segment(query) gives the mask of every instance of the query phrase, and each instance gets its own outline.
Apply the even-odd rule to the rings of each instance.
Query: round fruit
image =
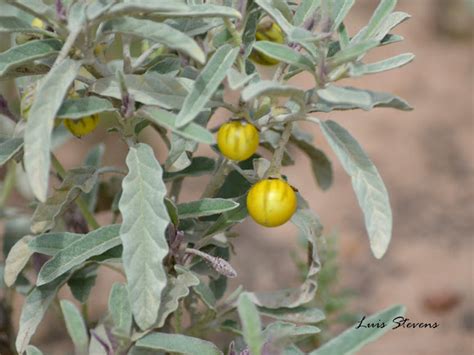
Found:
[[[46,29],[46,25],[42,20],[38,18],[34,18],[32,21],[31,26],[37,28],[45,30]]]
[[[93,114],[95,115],[88,116],[78,119],[64,119],[63,122],[65,127],[74,135],[79,138],[88,134],[95,130],[98,124],[99,118],[98,114]]]
[[[296,210],[297,206],[297,199],[296,194],[291,186],[286,182],[280,179],[264,179],[252,186],[247,196],[247,208],[250,215],[258,224],[268,227],[274,227],[279,226],[287,222],[292,216]]]
[[[258,25],[256,35],[256,41],[268,41],[281,44],[284,43],[284,35],[280,27],[276,23],[270,22],[266,22]],[[279,61],[268,56],[254,49],[250,55],[250,59],[259,64],[269,66],[275,65],[279,63]]]
[[[255,126],[246,122],[232,121],[221,126],[217,135],[217,143],[220,150],[224,156],[232,160],[239,161],[245,160],[251,157],[256,151],[259,145],[259,134]]]

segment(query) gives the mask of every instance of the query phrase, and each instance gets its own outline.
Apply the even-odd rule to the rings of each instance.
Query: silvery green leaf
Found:
[[[387,249],[391,238],[392,228],[392,213],[386,188],[376,168],[356,140],[350,135],[348,131],[333,121],[320,122],[321,130],[346,171],[351,176],[353,188],[355,192],[360,206],[364,214],[366,227],[369,237],[371,249],[376,258],[381,258],[385,253]]]
[[[136,341],[136,347],[156,350],[160,350],[191,355],[222,355],[222,352],[213,343],[201,339],[179,334],[161,333],[153,332]]]
[[[256,292],[250,293],[253,302],[258,306],[272,309],[287,308],[296,308],[313,300],[317,289],[317,275],[320,269],[320,261],[318,253],[317,239],[321,236],[322,226],[317,215],[313,211],[309,209],[307,202],[303,200],[301,196],[298,197],[298,206],[297,210],[291,219],[292,223],[297,226],[302,236],[307,240],[310,254],[309,266],[305,281],[298,288],[286,289],[270,292]]]
[[[98,177],[97,170],[92,167],[86,167],[82,168],[78,168],[68,171],[60,187],[43,203],[39,203],[32,217],[31,228],[32,232],[36,234],[41,233],[54,228],[57,219],[76,198],[80,195],[81,191],[87,193],[91,191],[95,185]]]
[[[333,22],[332,21],[331,31],[334,31],[339,28],[340,25],[343,21],[347,15],[354,4],[356,0],[336,0],[335,2],[334,0],[333,10],[331,15]]]
[[[49,283],[90,258],[101,254],[116,246],[120,245],[119,229],[121,225],[110,225],[95,230],[80,238],[70,244],[65,248],[56,253],[50,260],[43,265],[38,275],[37,286]]]
[[[19,328],[15,344],[16,350],[20,353],[24,352],[43,317],[56,295],[59,289],[65,282],[68,276],[67,274],[66,274],[50,283],[42,286],[35,287],[28,295],[25,299],[21,312],[19,324]]]
[[[293,65],[295,67],[311,72],[315,72],[315,67],[311,60],[304,55],[296,51],[285,45],[268,41],[258,41],[254,44],[253,48],[264,54],[269,57],[277,60],[283,62]]]
[[[203,34],[208,32],[212,29],[222,25],[223,21],[219,18],[203,19],[198,19],[191,21],[185,17],[178,18],[171,18],[166,20],[165,23],[178,30],[192,37]]]
[[[411,17],[409,14],[402,12],[393,12],[381,23],[373,37],[378,40],[381,41],[387,36],[392,29],[398,25]]]
[[[347,48],[350,44],[350,39],[345,25],[342,22],[337,29],[339,39],[339,43],[340,49],[342,49]]]
[[[148,72],[144,75],[124,75],[125,80],[128,92],[132,95],[136,102],[148,105],[156,105],[166,109],[179,109],[182,105],[186,96],[188,95],[188,90],[183,79],[157,73],[158,72]],[[109,96],[117,99],[121,99],[121,95],[120,86],[115,77],[108,77],[97,80],[90,89],[101,96]]]
[[[392,329],[389,325],[383,328],[358,328],[352,327],[332,339],[317,349],[309,353],[309,355],[331,355],[335,354],[346,355],[354,354],[364,346],[380,337]],[[406,311],[405,307],[400,305],[396,305],[378,313],[374,314],[366,319],[365,322],[370,323],[378,323],[383,322],[387,324],[391,323],[395,317],[404,315]]]
[[[245,26],[243,30],[242,37],[242,44],[245,50],[243,54],[243,59],[247,58],[250,54],[252,50],[253,45],[256,40],[256,34],[258,23],[260,18],[259,11],[256,11],[256,6],[253,2],[249,6],[247,15],[245,19]]]
[[[81,234],[66,232],[53,232],[39,235],[34,238],[28,243],[28,247],[34,252],[51,256],[54,256],[58,252],[76,241],[85,235]]]
[[[16,155],[19,152],[23,145],[23,139],[21,138],[8,138],[4,140],[0,138],[0,166],[3,165]]]
[[[179,301],[189,295],[189,288],[198,285],[200,281],[192,272],[178,270],[178,277],[169,277],[169,281],[163,292],[157,320],[155,327],[160,328],[164,325],[166,320],[170,314],[176,311],[179,306]]]
[[[72,275],[68,280],[67,283],[73,296],[77,300],[82,304],[86,303],[89,297],[91,290],[95,284],[97,275],[98,264],[92,264],[75,271]]]
[[[244,220],[248,215],[248,213],[245,200],[245,196],[241,196],[235,200],[239,205],[238,207],[226,212],[222,213],[220,217],[213,223],[205,233],[205,236],[211,236],[224,231],[230,227]]]
[[[283,31],[287,35],[292,31],[293,27],[286,17],[284,15],[276,5],[276,1],[272,0],[255,0],[255,3],[263,9],[280,27]]]
[[[304,98],[304,91],[296,87],[284,84],[275,81],[263,80],[256,83],[252,84],[248,86],[241,92],[241,96],[244,101],[249,101],[257,97],[262,95],[279,96],[284,96],[293,98],[299,102],[303,102]]]
[[[240,205],[236,202],[228,199],[214,198],[206,198],[199,200],[185,203],[177,204],[178,214],[181,219],[187,218],[196,218],[218,214],[237,208]]]
[[[87,6],[86,3],[80,2],[75,2],[71,4],[68,10],[67,19],[67,27],[70,33],[79,33],[83,28],[86,21],[86,10]]]
[[[243,74],[235,69],[231,67],[228,71],[227,74],[227,79],[229,86],[231,90],[237,90],[241,88],[253,79],[257,77],[259,73],[255,72],[249,75]]]
[[[378,46],[380,41],[372,40],[367,41],[359,42],[352,44],[336,53],[335,55],[329,58],[328,62],[332,67],[336,67],[342,64],[355,60],[370,50]]]
[[[191,162],[191,165],[184,169],[176,172],[164,172],[163,177],[164,181],[166,182],[185,177],[199,176],[213,173],[215,169],[215,162],[213,159],[206,157],[194,157]]]
[[[26,355],[43,355],[43,353],[36,347],[32,345],[28,345],[26,349]]]
[[[123,247],[123,263],[128,283],[128,288],[135,322],[143,330],[150,328],[156,320],[160,305],[161,294],[167,283],[166,271],[162,263],[164,258],[168,253],[168,245],[166,239],[165,232],[170,221],[164,200],[166,193],[166,187],[162,179],[162,168],[156,159],[152,148],[146,144],[140,143],[133,147],[130,147],[126,162],[129,172],[122,182],[122,195],[120,199],[119,206],[123,219],[120,231]]]
[[[192,38],[175,29],[170,26],[163,23],[154,22],[149,20],[142,20],[126,17],[115,18],[108,21],[103,24],[102,31],[104,34],[117,32],[149,39],[165,45],[170,48],[181,51],[202,64],[206,60],[204,52],[202,50]]]
[[[283,321],[297,323],[312,324],[320,322],[325,319],[325,315],[320,309],[316,308],[306,308],[302,307],[290,308],[284,308],[272,309],[263,307],[259,307],[260,314],[265,316]]]
[[[105,144],[101,143],[92,148],[88,153],[85,159],[84,164],[86,166],[90,166],[96,168],[94,169],[99,169],[102,162],[102,160],[105,150]],[[82,197],[88,206],[89,211],[94,212],[97,202],[97,198],[99,187],[99,183],[97,180],[91,191],[87,193],[82,193]]]
[[[165,128],[169,129],[185,138],[198,142],[209,144],[214,144],[214,137],[207,129],[196,123],[192,122],[183,127],[178,127],[176,122],[177,116],[170,112],[166,111],[154,106],[143,106],[139,112],[141,113],[149,120],[154,123]]]
[[[217,302],[212,290],[211,290],[209,286],[201,280],[200,280],[199,284],[193,287],[194,291],[199,297],[204,304],[211,310],[215,311],[216,309],[215,307]]]
[[[100,98],[93,96],[88,97],[65,100],[58,111],[57,116],[59,118],[78,119],[87,116],[103,112],[110,112],[116,110],[110,101],[106,99]]]
[[[48,21],[54,22],[56,15],[54,8],[46,4],[40,0],[18,0],[10,2],[11,5],[15,6],[24,11],[36,17],[43,19],[48,19]]]
[[[239,296],[237,308],[242,327],[243,337],[249,349],[251,354],[256,355],[260,355],[261,353],[264,341],[263,336],[261,330],[262,326],[259,314],[258,309],[251,299],[248,294],[244,292]]]
[[[79,72],[82,63],[69,59],[65,59],[51,70],[41,81],[29,114],[24,137],[24,162],[29,182],[35,196],[42,202],[46,201],[48,186],[50,163],[51,133],[53,129],[55,117],[70,86]]]
[[[112,319],[114,326],[114,330],[121,334],[128,336],[131,332],[133,319],[128,290],[126,285],[118,283],[115,283],[112,287],[109,297],[108,304],[108,309],[109,313],[112,317]]]
[[[176,119],[176,127],[182,127],[190,123],[199,114],[220,84],[225,77],[228,70],[233,64],[238,54],[239,50],[238,48],[234,48],[229,45],[223,45],[217,49],[198,76],[191,91],[186,98],[180,111]]]
[[[168,172],[175,172],[180,171],[186,168],[191,165],[191,158],[192,154],[197,148],[197,143],[191,140],[185,138],[175,133],[172,133],[171,138],[171,147],[169,151],[167,159],[165,163],[165,170]]]
[[[406,111],[412,110],[412,107],[405,101],[403,99],[388,93],[371,91],[350,87],[341,87],[330,85],[325,88],[317,91],[320,99],[317,103],[312,105],[310,112],[329,112],[333,110],[337,110],[362,109],[367,111],[377,107],[388,107]]]
[[[358,63],[352,64],[349,68],[349,72],[350,76],[360,76],[368,74],[372,74],[381,72],[397,68],[405,65],[409,63],[413,60],[415,56],[411,53],[406,53],[400,55],[377,62],[368,64]]]
[[[381,0],[378,6],[374,12],[367,26],[362,29],[362,30],[350,41],[354,43],[363,41],[367,39],[373,38],[374,33],[375,34],[379,27],[383,22],[390,14],[393,10],[397,4],[397,0]]]
[[[166,15],[169,12],[185,11],[189,8],[184,0],[160,0],[159,2],[147,0],[125,0],[125,1],[114,4],[111,8],[107,13],[107,17],[130,16],[137,14],[144,13],[154,13]]]
[[[60,305],[64,320],[69,334],[73,342],[76,355],[88,355],[88,348],[89,340],[87,328],[85,323],[79,311],[74,304],[64,299],[60,301]]]
[[[10,288],[15,282],[18,276],[26,265],[30,258],[33,253],[28,246],[29,241],[34,237],[27,235],[21,239],[11,248],[5,261],[4,278],[5,285]]]
[[[46,58],[58,54],[62,46],[61,42],[55,39],[47,39],[43,40],[39,40],[28,42],[24,44],[12,47],[4,52],[0,53],[0,78],[15,70],[15,69],[39,59]]]
[[[37,33],[47,35],[51,35],[51,32],[46,31],[37,27],[32,27],[28,22],[24,21],[18,17],[14,16],[0,16],[0,33],[11,33],[16,32],[33,33]]]
[[[293,18],[293,24],[296,26],[300,26],[308,19],[312,16],[313,16],[316,10],[321,4],[321,0],[302,0],[296,10],[295,14]]]
[[[263,336],[273,342],[282,343],[289,343],[297,341],[302,338],[320,333],[321,330],[317,327],[309,325],[298,326],[294,324],[286,322],[278,321],[268,325],[263,332]]]
[[[185,17],[183,18],[192,17],[193,19],[201,18],[216,17],[241,19],[241,14],[236,10],[230,7],[213,4],[201,4],[199,5],[190,5],[186,8],[179,9],[174,11],[168,11],[163,14],[158,13],[158,17],[154,13],[146,17],[155,17],[159,18],[163,16],[168,18],[177,17]]]

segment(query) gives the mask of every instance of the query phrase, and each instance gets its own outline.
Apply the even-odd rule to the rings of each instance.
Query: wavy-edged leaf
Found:
[[[238,203],[232,200],[219,198],[206,198],[199,200],[185,203],[177,204],[178,214],[180,218],[196,218],[218,214],[227,211],[237,208],[239,205]]]
[[[50,282],[92,257],[99,255],[121,244],[119,234],[120,225],[110,225],[94,230],[83,237],[77,240],[55,254],[52,259],[45,263],[38,274],[37,287]]]
[[[77,75],[81,66],[81,62],[69,59],[65,59],[51,70],[41,81],[29,114],[24,137],[24,160],[25,168],[31,188],[35,196],[42,202],[46,202],[50,165],[51,133],[53,129],[55,117],[70,86]]]
[[[169,129],[185,138],[198,142],[209,144],[214,144],[214,137],[207,129],[196,123],[192,122],[183,127],[178,127],[176,122],[177,116],[170,112],[166,111],[154,106],[143,106],[139,112],[141,113],[149,120],[154,123],[165,128]]]
[[[272,309],[287,308],[295,308],[305,304],[314,299],[317,287],[317,275],[320,269],[320,261],[318,253],[317,239],[321,236],[322,226],[317,215],[313,211],[309,209],[307,202],[299,195],[298,202],[298,206],[297,210],[291,219],[291,222],[298,227],[302,236],[307,240],[310,255],[307,275],[303,284],[296,288],[286,289],[270,292],[255,292],[250,294],[254,303],[259,306]]]
[[[377,339],[392,329],[389,325],[383,328],[358,328],[352,327],[335,337],[317,349],[309,353],[309,355],[331,355],[336,354],[345,355],[354,354],[364,346],[369,343]],[[375,314],[367,318],[364,322],[371,323],[383,322],[387,324],[391,323],[395,317],[404,315],[406,310],[404,306],[396,305]]]
[[[50,233],[42,234],[32,239],[28,244],[29,248],[34,252],[51,256],[53,256],[58,252],[76,241],[85,235],[81,234],[67,232],[56,232]]]
[[[215,162],[213,159],[206,157],[194,157],[192,160],[190,165],[184,169],[176,172],[163,172],[163,180],[166,182],[181,178],[193,176],[199,176],[213,173],[215,169]]]
[[[320,309],[316,308],[307,308],[303,307],[289,308],[284,308],[272,309],[263,307],[259,307],[260,314],[272,318],[283,321],[297,323],[312,324],[320,322],[325,319],[325,315]]]
[[[60,305],[66,327],[71,338],[73,342],[76,354],[80,355],[84,355],[88,354],[88,350],[89,340],[87,328],[85,323],[79,311],[74,304],[67,300],[60,300]]]
[[[34,288],[25,299],[21,312],[19,324],[19,328],[15,344],[16,348],[19,353],[23,353],[28,345],[31,338],[35,332],[44,315],[55,297],[59,289],[65,282],[69,275],[66,274],[48,284]]]
[[[0,54],[0,78],[20,67],[24,65],[32,62],[35,60],[49,57],[58,54],[62,46],[61,42],[55,39],[46,39],[44,40],[40,40],[28,42],[19,46],[15,46],[1,53]]]
[[[202,64],[205,62],[206,58],[204,52],[192,38],[168,25],[163,23],[155,22],[148,20],[141,20],[128,17],[113,18],[103,24],[102,31],[105,34],[118,32],[149,39],[161,43],[170,48],[181,51]]]
[[[217,301],[215,297],[213,292],[209,286],[201,280],[200,280],[199,284],[194,286],[194,292],[198,295],[201,300],[210,310],[215,311],[216,311],[216,305]]]
[[[311,72],[314,72],[315,67],[311,60],[304,55],[296,51],[285,45],[268,41],[257,41],[253,46],[253,48],[264,54],[269,57],[277,60],[283,62],[290,64],[297,68]]]
[[[161,295],[167,283],[167,274],[162,262],[168,251],[168,245],[166,239],[165,232],[170,221],[164,200],[166,193],[166,187],[162,179],[162,168],[156,159],[152,147],[142,143],[129,148],[126,163],[129,171],[122,183],[123,190],[119,205],[123,220],[120,231],[123,247],[123,263],[128,282],[128,287],[134,318],[138,326],[142,329],[147,329],[155,323],[160,306]]]
[[[197,142],[187,139],[175,133],[172,133],[170,141],[171,145],[165,165],[164,169],[169,172],[175,172],[180,171],[186,168],[191,165],[191,159],[192,153],[196,150],[198,145]]]
[[[80,195],[81,191],[87,193],[91,191],[97,181],[98,175],[97,170],[92,167],[83,167],[68,171],[60,187],[54,191],[53,195],[46,200],[46,202],[38,204],[32,218],[31,229],[33,233],[42,233],[55,227],[57,217],[63,213],[72,201]]]
[[[329,112],[333,110],[341,110],[360,109],[368,111],[378,107],[389,107],[405,111],[409,111],[413,109],[406,101],[399,97],[388,93],[360,89],[352,87],[340,87],[332,85],[328,85],[326,88],[316,91],[320,98],[318,102],[312,105],[310,112]]]
[[[239,49],[226,44],[218,48],[196,79],[193,87],[186,98],[180,111],[176,118],[176,127],[183,127],[189,123],[199,114],[220,84],[225,77],[228,70],[233,64],[238,54]]]
[[[237,308],[242,327],[243,337],[252,355],[260,355],[263,345],[262,326],[259,314],[258,309],[251,299],[248,294],[244,292],[239,296]]]
[[[364,214],[366,227],[369,237],[371,250],[376,258],[381,258],[385,253],[387,249],[391,238],[392,230],[392,213],[390,205],[388,193],[379,173],[364,151],[354,138],[350,135],[348,131],[333,121],[320,122],[321,129],[329,144],[339,159],[346,172],[351,176],[353,188],[357,197],[360,206]]]
[[[163,292],[160,308],[155,326],[160,329],[165,323],[168,316],[178,309],[179,301],[183,298],[189,295],[189,288],[198,285],[200,281],[193,273],[186,270],[178,270],[179,273],[177,277],[170,277],[168,283]]]
[[[129,293],[126,285],[118,283],[115,283],[112,287],[109,297],[108,304],[108,309],[109,313],[112,317],[114,327],[114,331],[127,336],[130,334],[132,327],[132,322],[133,322],[131,306],[130,302]]]
[[[23,139],[21,138],[8,138],[10,139],[0,140],[0,166],[3,165],[16,155],[19,152],[23,145]]]
[[[18,276],[26,265],[31,256],[33,252],[28,246],[29,241],[31,241],[33,237],[28,234],[21,239],[11,248],[5,261],[4,278],[5,285],[10,288],[15,282]]]
[[[188,89],[185,83],[185,79],[161,74],[157,72],[149,72],[143,75],[124,75],[124,79],[126,83],[128,92],[134,97],[135,101],[147,105],[156,105],[166,109],[177,109],[181,108],[185,98],[188,94]],[[108,77],[97,80],[90,89],[99,95],[112,97],[117,99],[121,99],[120,85],[115,77]]]
[[[192,355],[221,355],[222,353],[213,343],[201,339],[179,334],[160,333],[156,332],[147,335],[137,341],[136,346],[140,348],[144,348],[154,350],[160,350],[168,352],[173,352]]]
[[[103,112],[110,112],[116,110],[110,101],[106,99],[100,98],[94,96],[84,97],[85,98],[71,99],[65,100],[58,111],[57,116],[59,118],[78,119],[87,116]]]
[[[409,63],[414,59],[415,55],[411,53],[405,53],[378,62],[367,64],[359,63],[355,63],[350,66],[349,71],[350,76],[360,76],[368,74],[372,74],[381,72],[401,67]]]

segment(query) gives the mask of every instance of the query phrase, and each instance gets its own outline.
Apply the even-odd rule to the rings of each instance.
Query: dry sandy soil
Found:
[[[353,193],[349,179],[315,127],[304,127],[315,132],[318,143],[333,159],[335,178],[333,187],[328,192],[320,192],[313,181],[308,160],[303,156],[297,156],[297,166],[285,170],[291,181],[309,201],[312,208],[320,215],[327,236],[337,232],[339,239],[340,286],[356,292],[349,309],[355,313],[369,314],[394,304],[406,304],[408,318],[413,321],[437,322],[441,325],[436,329],[405,329],[392,331],[360,352],[368,355],[391,354],[430,355],[465,355],[473,353],[473,333],[474,326],[472,240],[474,231],[473,86],[473,72],[472,41],[437,36],[433,16],[434,0],[401,1],[397,9],[413,14],[413,18],[400,26],[397,32],[406,38],[405,42],[381,48],[368,58],[373,60],[405,52],[417,54],[414,62],[399,70],[346,82],[350,85],[394,93],[405,98],[415,107],[415,111],[405,112],[379,108],[371,112],[347,112],[319,116],[336,120],[350,131],[363,146],[380,171],[389,191],[394,214],[394,233],[389,251],[382,260],[377,260],[370,254],[362,216]],[[296,285],[297,271],[289,251],[297,249],[297,232],[290,226],[283,226],[270,232],[247,220],[237,228],[242,235],[236,242],[237,254],[232,261],[239,274],[233,285],[242,284],[249,290],[270,290]],[[71,167],[80,162],[84,155],[84,141],[94,143],[105,140],[109,149],[106,164],[123,161],[125,150],[112,144],[114,138],[105,138],[99,133],[81,141],[70,142],[60,155],[63,160],[68,159]],[[65,333],[61,325],[48,322],[40,341],[48,354],[62,354],[69,348],[59,335]],[[375,1],[358,1],[350,17],[349,28],[353,34],[366,22],[375,5]],[[93,292],[96,310],[105,309],[106,289],[114,281],[109,273],[101,275]],[[197,178],[185,185],[185,200],[199,197],[195,187],[205,184],[207,178]],[[438,302],[451,298],[460,300],[444,311],[428,304],[433,297]],[[308,87],[307,77],[299,77],[295,84]],[[163,150],[158,143],[157,151]]]

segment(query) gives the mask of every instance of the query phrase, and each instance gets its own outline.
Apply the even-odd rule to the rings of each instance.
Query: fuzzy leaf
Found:
[[[4,52],[0,53],[0,78],[11,72],[14,72],[16,68],[19,68],[26,64],[33,62],[35,60],[49,57],[58,54],[62,44],[61,42],[55,39],[46,39],[44,40],[40,40],[28,42],[22,45],[12,47]]]
[[[162,351],[179,353],[191,355],[221,355],[222,353],[213,343],[201,339],[179,334],[161,333],[155,332],[147,335],[135,342],[137,347],[155,350],[162,350]]]
[[[214,198],[206,198],[200,200],[186,203],[182,203],[177,206],[178,210],[178,214],[180,218],[196,218],[218,214],[237,208],[239,204],[231,200],[226,199]]]
[[[207,129],[196,123],[192,122],[181,128],[176,125],[177,116],[172,113],[153,106],[143,106],[140,111],[150,121],[158,125],[171,130],[182,137],[207,144],[214,144],[214,137]]]
[[[227,75],[227,79],[229,86],[231,90],[237,90],[239,89],[258,76],[258,75],[257,71],[250,75],[243,74],[238,71],[232,67],[228,70]]]
[[[83,237],[70,244],[65,248],[56,253],[49,261],[44,264],[39,273],[37,281],[37,287],[50,282],[92,257],[99,255],[112,248],[120,244],[119,231],[120,225],[110,225],[94,230]]]
[[[65,321],[66,327],[74,345],[76,355],[87,355],[88,351],[89,339],[87,330],[86,325],[80,313],[73,303],[69,301],[65,300],[61,300],[60,303],[62,313]]]
[[[84,237],[84,234],[80,234],[65,232],[54,232],[52,233],[42,234],[34,238],[28,243],[28,247],[34,252],[51,256],[54,256],[56,253],[65,248],[79,239]]]
[[[31,225],[31,229],[33,233],[41,233],[55,227],[57,217],[61,215],[73,200],[77,198],[81,192],[90,192],[96,183],[98,176],[96,169],[89,167],[82,168],[79,168],[68,171],[63,182],[59,188],[54,192],[52,196],[47,199],[45,203],[39,203],[33,215]]]
[[[103,24],[102,31],[104,34],[118,32],[149,39],[161,43],[170,48],[181,51],[202,64],[205,62],[205,55],[202,50],[192,38],[163,23],[126,17],[115,18],[108,21]]]
[[[78,270],[72,274],[67,283],[73,296],[77,300],[82,304],[86,303],[90,294],[91,290],[95,284],[97,275],[98,264],[91,264]]]
[[[19,152],[23,145],[23,139],[21,138],[9,138],[11,139],[0,140],[0,166],[4,165],[7,162],[12,158]]]
[[[315,68],[311,60],[304,55],[292,49],[285,45],[272,42],[268,41],[259,41],[254,44],[253,48],[264,54],[269,57],[277,60],[283,62],[290,64],[295,67],[300,69],[309,71],[310,72],[314,72]]]
[[[225,77],[228,70],[233,64],[238,54],[239,50],[238,48],[234,48],[229,45],[224,45],[218,48],[201,72],[197,78],[191,91],[186,98],[180,111],[176,119],[176,127],[182,127],[193,121],[195,117],[199,114],[220,84]]]
[[[237,308],[238,312],[241,322],[243,334],[243,337],[252,355],[260,355],[263,345],[263,337],[261,331],[262,327],[260,318],[258,310],[256,306],[251,299],[247,293],[242,293],[238,299],[238,304]]]
[[[221,214],[214,224],[210,226],[208,230],[205,232],[205,236],[209,236],[214,235],[220,232],[224,231],[230,227],[244,220],[248,215],[245,199],[245,196],[240,196],[242,197],[237,198],[235,202],[239,204],[239,206],[229,211],[227,211]]]
[[[191,162],[191,165],[184,169],[176,172],[164,172],[163,176],[163,180],[166,182],[185,177],[199,176],[207,174],[211,174],[215,169],[215,162],[213,159],[206,157],[194,157]]]
[[[84,166],[90,166],[96,169],[99,169],[101,165],[103,156],[105,151],[105,143],[101,143],[91,148],[84,161]],[[99,187],[99,181],[96,181],[91,191],[87,193],[81,193],[82,197],[88,206],[89,211],[94,212],[96,207]]]
[[[299,102],[303,102],[304,98],[304,91],[300,89],[293,86],[288,85],[279,83],[274,81],[263,80],[248,86],[241,92],[241,96],[244,101],[249,101],[257,97],[262,95],[291,97]]]
[[[331,355],[336,354],[345,355],[354,354],[367,344],[377,339],[384,334],[393,328],[389,326],[382,328],[358,328],[352,327],[341,334],[333,338],[328,342],[324,344],[319,348],[308,354],[310,355]],[[375,323],[379,322],[390,323],[395,317],[405,315],[405,306],[397,305],[375,314],[369,317],[364,321],[367,323]]]
[[[331,147],[339,159],[346,172],[351,176],[353,188],[355,192],[360,206],[364,214],[366,227],[369,237],[371,249],[376,258],[381,258],[385,253],[387,249],[391,238],[392,230],[392,214],[388,194],[385,186],[376,168],[356,140],[350,135],[348,131],[333,121],[320,122],[322,131]]]
[[[284,15],[278,5],[276,0],[255,0],[255,3],[259,5],[280,27],[287,35],[292,31],[293,27],[289,21]]]
[[[263,335],[272,342],[281,343],[284,341],[288,342],[288,343],[300,340],[303,337],[314,335],[320,333],[320,329],[317,327],[309,325],[298,326],[294,324],[286,322],[277,321],[268,325],[264,330]]]
[[[123,247],[123,262],[126,275],[134,319],[139,327],[144,330],[152,326],[156,320],[160,305],[161,294],[167,283],[166,271],[162,263],[169,250],[165,235],[166,229],[170,221],[164,201],[166,194],[166,187],[162,179],[162,169],[155,157],[152,148],[145,144],[140,144],[130,148],[126,161],[129,171],[122,183],[123,192],[118,205],[123,217],[123,221],[120,231]]]
[[[259,307],[259,311],[261,315],[264,315],[278,320],[291,322],[296,323],[301,323],[310,324],[317,323],[325,319],[325,315],[320,309],[314,308],[306,308],[302,307],[290,308],[284,308],[272,309],[263,307]]]
[[[333,31],[337,30],[347,15],[354,4],[356,0],[337,0],[333,2],[333,6],[331,15],[332,21],[331,31]]]
[[[381,0],[379,4],[373,14],[367,26],[362,29],[352,40],[351,42],[359,42],[363,41],[367,39],[373,38],[379,27],[383,22],[390,14],[396,6],[397,0]]]
[[[108,309],[109,313],[112,317],[113,322],[114,326],[114,330],[121,334],[128,336],[130,334],[132,327],[132,313],[129,296],[128,290],[126,285],[118,283],[115,283],[112,287],[109,298],[108,303]]]
[[[316,10],[321,4],[321,0],[302,0],[296,10],[295,14],[293,18],[293,23],[295,26],[299,26],[303,24],[306,20],[313,16]]]
[[[361,42],[356,43],[345,48],[336,53],[335,55],[329,58],[328,62],[332,67],[336,67],[342,64],[355,60],[366,53],[370,50],[378,46],[380,41],[372,40]]]
[[[100,98],[93,96],[81,98],[75,99],[69,99],[64,101],[57,114],[58,119],[59,118],[78,119],[87,116],[103,112],[110,112],[116,110],[112,104],[109,100]]]
[[[24,160],[25,168],[31,188],[34,194],[41,202],[46,202],[50,165],[51,133],[53,129],[55,117],[70,86],[77,75],[81,66],[81,62],[76,61],[69,59],[65,59],[51,70],[41,81],[29,114],[29,118],[27,122],[24,139]]]
[[[406,53],[400,55],[377,62],[368,64],[356,63],[350,66],[349,72],[351,76],[360,76],[368,74],[372,74],[381,72],[401,67],[409,63],[413,60],[415,56],[410,53]]]
[[[27,235],[18,241],[11,249],[5,261],[4,278],[5,285],[10,288],[15,282],[18,276],[26,265],[28,261],[33,253],[28,246],[29,241],[34,237]]]

